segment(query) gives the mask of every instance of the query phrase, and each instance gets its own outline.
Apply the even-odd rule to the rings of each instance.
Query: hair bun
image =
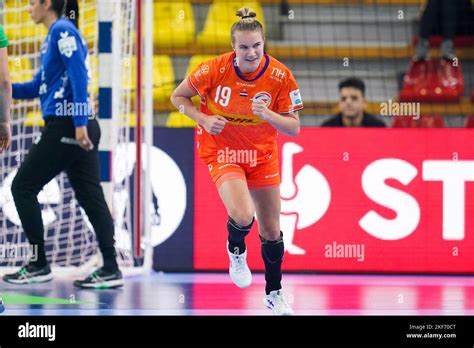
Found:
[[[256,17],[256,13],[253,9],[243,7],[245,8],[239,8],[241,9],[237,10],[236,15],[241,18],[241,20],[248,18],[254,18]]]

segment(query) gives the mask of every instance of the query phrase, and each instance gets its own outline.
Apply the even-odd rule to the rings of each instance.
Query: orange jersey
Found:
[[[230,52],[203,63],[198,66],[187,78],[188,86],[197,92],[201,98],[201,111],[207,115],[219,115],[224,117],[229,121],[225,126],[223,131],[217,135],[211,135],[199,126],[197,130],[197,138],[200,157],[204,159],[215,157],[218,150],[226,148],[238,150],[256,150],[258,160],[269,159],[276,148],[276,139],[277,131],[272,125],[253,114],[251,99],[260,99],[266,102],[268,109],[280,114],[288,114],[303,109],[302,99],[296,82],[290,70],[283,64],[265,53],[259,67],[255,72],[248,74],[241,73],[235,63],[235,52]]]

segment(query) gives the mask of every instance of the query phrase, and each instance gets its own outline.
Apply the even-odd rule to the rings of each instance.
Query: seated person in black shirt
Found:
[[[365,97],[365,85],[363,81],[357,78],[349,78],[339,83],[339,90],[340,96],[339,107],[341,112],[322,123],[321,127],[386,127],[384,122],[378,119],[374,116],[363,111],[367,105]]]

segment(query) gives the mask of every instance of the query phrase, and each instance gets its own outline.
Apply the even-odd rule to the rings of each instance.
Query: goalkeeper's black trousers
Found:
[[[71,117],[52,117],[46,119],[46,124],[39,140],[36,140],[19,169],[12,183],[12,193],[23,228],[30,244],[37,247],[38,253],[36,263],[42,267],[47,261],[45,251],[44,230],[40,206],[37,197],[44,186],[63,171],[67,174],[70,184],[74,190],[76,199],[86,213],[95,231],[99,247],[104,259],[104,268],[113,271],[117,269],[113,220],[105,199],[100,182],[100,167],[98,147],[100,136],[100,127],[96,119],[89,120],[87,128],[89,137],[94,145],[94,150],[86,151],[79,147],[75,141],[75,129]]]

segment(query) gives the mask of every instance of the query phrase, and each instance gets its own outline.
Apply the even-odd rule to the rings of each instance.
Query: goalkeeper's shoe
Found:
[[[25,284],[42,283],[47,282],[52,280],[52,275],[51,270],[49,265],[42,267],[38,267],[33,264],[28,264],[15,273],[3,276],[3,280],[10,283],[17,284]]]
[[[73,283],[75,287],[83,288],[96,289],[100,289],[115,288],[123,286],[123,281],[122,274],[120,270],[114,272],[110,272],[101,268],[93,273],[83,280],[77,280]]]

